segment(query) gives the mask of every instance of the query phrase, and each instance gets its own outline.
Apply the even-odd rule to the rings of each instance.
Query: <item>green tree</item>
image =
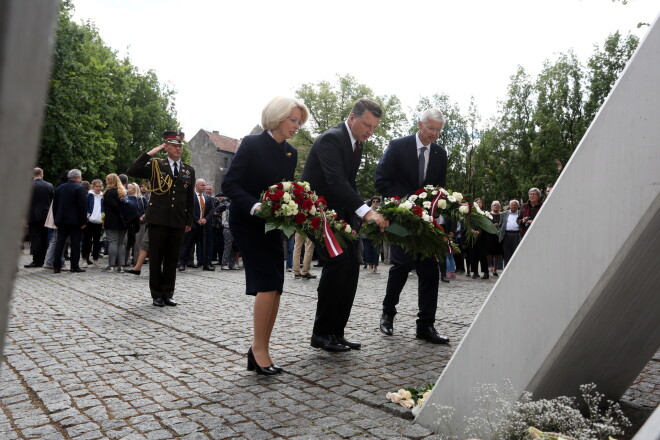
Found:
[[[609,35],[601,50],[596,44],[595,52],[588,61],[588,84],[587,88],[589,95],[584,107],[585,113],[585,122],[587,126],[591,123],[596,114],[609,94],[615,82],[621,74],[627,63],[639,44],[639,39],[633,35],[628,35],[624,40],[621,36],[618,31],[613,34]]]
[[[583,113],[583,95],[582,84],[584,72],[578,58],[571,51],[567,54],[561,54],[555,63],[545,62],[543,70],[539,76],[535,86],[538,97],[533,118],[536,129],[536,133],[532,144],[531,159],[531,172],[522,183],[526,187],[542,187],[555,181],[581,139],[586,129],[585,119]]]
[[[297,146],[299,153],[299,165],[296,175],[298,179],[311,146],[319,134],[347,119],[356,100],[365,97],[372,99],[382,107],[383,113],[380,123],[374,134],[364,145],[361,167],[357,177],[357,187],[362,196],[366,198],[375,194],[375,168],[389,140],[401,136],[405,131],[407,121],[399,100],[395,95],[375,96],[372,90],[367,86],[360,83],[351,75],[338,76],[335,84],[324,81],[313,84],[303,84],[296,92],[296,96],[306,104],[310,113],[309,121],[291,140],[292,145]]]
[[[178,127],[173,106],[172,91],[161,88],[154,73],[140,74],[128,59],[119,60],[115,52],[104,44],[96,29],[91,23],[75,24],[70,17],[74,6],[70,0],[61,2],[48,99],[46,105],[39,160],[47,179],[54,180],[64,169],[81,168],[85,179],[100,177],[112,172],[122,173],[139,152],[157,145],[161,142],[160,135],[164,129]]]

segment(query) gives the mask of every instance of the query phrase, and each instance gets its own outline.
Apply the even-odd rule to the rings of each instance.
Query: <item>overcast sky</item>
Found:
[[[535,77],[545,60],[572,49],[584,63],[593,52],[595,43],[602,45],[608,35],[618,30],[624,35],[630,32],[640,37],[646,34],[648,27],[636,28],[638,22],[653,23],[660,11],[659,0],[632,0],[626,5],[608,0],[503,0],[421,1],[351,0],[315,1],[133,0],[75,0],[74,19],[93,21],[106,44],[123,56],[128,54],[133,64],[143,71],[154,69],[160,80],[175,88],[177,115],[188,140],[201,128],[237,138],[244,136],[259,122],[262,108],[275,95],[293,96],[299,85],[325,80],[334,82],[337,74],[350,74],[380,95],[396,95],[401,99],[404,111],[409,112],[422,96],[445,92],[465,110],[473,95],[484,120],[496,113],[498,100],[504,99],[511,75],[519,64]]]

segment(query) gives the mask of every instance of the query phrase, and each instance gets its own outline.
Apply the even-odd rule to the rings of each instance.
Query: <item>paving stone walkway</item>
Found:
[[[393,337],[385,337],[377,330],[388,265],[381,266],[379,275],[363,271],[346,337],[363,343],[363,349],[334,355],[308,346],[315,308],[317,280],[294,280],[289,273],[272,342],[271,355],[288,373],[266,378],[246,371],[246,354],[251,336],[251,298],[244,296],[244,271],[205,272],[194,268],[178,274],[176,297],[179,307],[154,308],[151,304],[146,270],[139,276],[91,268],[84,274],[21,268],[30,258],[22,254],[14,288],[10,323],[0,370],[0,440],[27,439],[126,439],[130,440],[243,438],[248,439],[429,439],[440,438],[427,429],[413,423],[410,411],[386,401],[386,392],[436,381],[496,280],[468,280],[465,276],[440,287],[437,329],[451,338],[451,346],[437,346],[415,339],[416,277],[412,275],[403,294]],[[655,356],[622,400],[641,421],[660,403],[660,357]]]

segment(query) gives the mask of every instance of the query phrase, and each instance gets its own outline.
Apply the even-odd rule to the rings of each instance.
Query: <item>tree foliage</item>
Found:
[[[115,52],[105,45],[92,23],[77,24],[70,19],[73,7],[69,0],[61,3],[49,92],[45,108],[45,115],[38,163],[44,170],[46,179],[54,180],[62,171],[74,168],[82,169],[84,179],[101,178],[112,172],[123,173],[131,162],[142,152],[152,148],[162,142],[161,135],[162,131],[179,127],[174,108],[174,91],[160,85],[153,70],[143,74],[126,59],[120,60]]]

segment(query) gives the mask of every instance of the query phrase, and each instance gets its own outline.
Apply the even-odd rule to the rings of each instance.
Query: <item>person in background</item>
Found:
[[[520,229],[520,234],[522,238],[525,235],[539,211],[543,203],[541,200],[541,191],[537,188],[531,188],[528,192],[529,199],[522,207],[518,218],[518,222]]]
[[[502,246],[503,260],[504,268],[508,264],[520,241],[520,228],[517,221],[519,213],[519,202],[513,198],[509,203],[509,209],[503,212],[500,220],[499,233],[499,240]]]
[[[498,277],[497,267],[498,268],[500,258],[503,252],[501,244],[500,244],[498,235],[488,233],[486,236],[487,243],[486,244],[486,251],[489,268],[488,270],[492,272],[493,276]],[[501,205],[499,201],[495,200],[491,204],[492,223],[499,229],[501,222]]]
[[[477,227],[473,229],[472,233],[475,239],[472,243],[470,254],[470,261],[472,277],[474,279],[479,278],[479,264],[483,273],[481,279],[489,279],[488,265],[486,255],[487,233]],[[475,198],[473,203],[478,205],[483,212],[484,206],[482,198]]]
[[[98,267],[98,261],[100,253],[100,240],[103,233],[103,185],[101,179],[94,179],[91,184],[91,189],[87,194],[87,225],[83,232],[82,257],[88,267]],[[90,260],[90,252],[93,260]]]
[[[54,189],[52,184],[43,180],[43,169],[36,167],[33,171],[33,176],[32,191],[27,222],[31,253],[33,259],[31,263],[24,265],[25,268],[36,268],[44,265],[48,244],[48,229],[45,225],[46,220],[54,195]]]
[[[304,279],[308,280],[317,278],[317,276],[310,273],[310,269],[314,250],[314,245],[310,238],[308,237],[303,238],[297,231],[295,235],[293,255],[293,271],[295,279]],[[302,270],[301,267],[301,257],[303,246],[304,248],[304,255],[302,263]]]
[[[380,247],[374,245],[372,240],[361,234],[361,239],[363,244],[364,254],[364,263],[365,267],[374,274],[377,274],[380,256]],[[379,196],[373,196],[367,203],[371,210],[377,212],[380,206],[381,200]]]
[[[125,262],[125,243],[127,231],[127,226],[123,218],[121,203],[127,203],[123,200],[127,195],[125,188],[115,173],[111,173],[106,176],[106,188],[103,199],[104,213],[104,226],[108,241],[109,250],[108,259],[108,264],[103,270],[112,270],[113,268],[120,273]]]
[[[86,192],[80,183],[82,180],[81,170],[73,169],[67,173],[68,182],[58,186],[54,193],[53,204],[53,208],[54,222],[58,228],[58,232],[55,250],[55,258],[53,263],[54,273],[61,273],[62,263],[58,256],[63,254],[66,240],[69,236],[71,241],[70,266],[71,273],[86,271],[79,266],[80,254],[81,234],[87,223],[87,213]]]
[[[136,213],[135,218],[131,219],[124,218],[127,228],[125,252],[123,263],[124,266],[129,266],[129,260],[132,267],[135,264],[139,251],[135,252],[135,247],[137,243],[136,236],[140,229],[140,206],[145,204],[141,197],[139,191],[139,186],[135,183],[129,183],[126,188],[127,193],[125,201],[131,205],[131,211]]]

